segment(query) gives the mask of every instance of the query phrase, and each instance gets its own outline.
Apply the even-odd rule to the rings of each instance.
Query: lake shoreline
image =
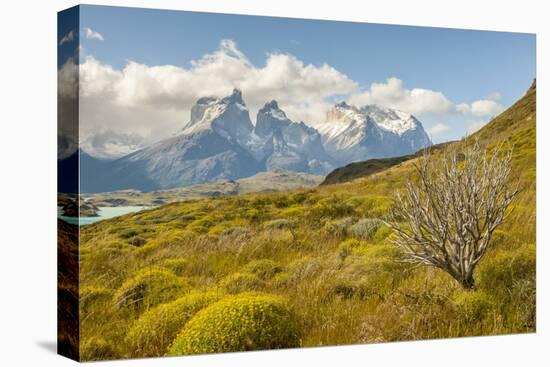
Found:
[[[134,213],[144,210],[154,208],[151,206],[125,206],[109,207],[103,206],[97,207],[97,215],[93,216],[64,216],[63,208],[58,206],[58,218],[62,220],[67,223],[80,226],[86,225],[93,224],[100,221],[113,218],[127,214]]]

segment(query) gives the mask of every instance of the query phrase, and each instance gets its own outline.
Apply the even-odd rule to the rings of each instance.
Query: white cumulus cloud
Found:
[[[84,29],[85,37],[88,39],[93,39],[101,41],[104,41],[104,37],[98,32],[95,31],[88,27]]]
[[[59,42],[59,46],[62,46],[63,44],[71,42],[75,40],[75,32],[72,30],[63,36]]]
[[[433,126],[427,129],[428,133],[432,135],[438,135],[449,131],[450,129],[451,128],[447,125],[442,123],[438,123]]]
[[[486,99],[496,101],[500,100],[502,97],[501,93],[499,92],[494,92],[490,94],[486,97]]]
[[[456,106],[456,110],[461,113],[466,114],[470,114],[476,116],[486,116],[493,117],[501,113],[505,108],[503,105],[494,100],[490,99],[480,99],[482,100],[477,100],[470,104],[463,103]]]
[[[388,79],[383,83],[373,83],[367,91],[351,96],[350,102],[357,105],[374,104],[399,110],[418,115],[426,113],[447,113],[452,111],[453,103],[441,92],[428,89],[418,88],[408,89],[404,88],[402,80],[394,77]]]
[[[504,106],[497,102],[493,100],[479,100],[472,103],[471,108],[471,113],[476,116],[496,116],[504,110]]]

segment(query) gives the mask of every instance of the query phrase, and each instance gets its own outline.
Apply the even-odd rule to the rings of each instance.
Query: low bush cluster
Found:
[[[255,274],[243,272],[239,272],[228,275],[219,282],[219,287],[230,294],[234,294],[249,291],[255,291],[262,290],[265,286],[265,282],[263,281]]]
[[[283,267],[276,262],[270,259],[261,259],[257,260],[254,260],[250,262],[244,267],[244,271],[254,274],[260,279],[265,281],[270,279],[277,274],[283,271]]]
[[[187,323],[170,348],[167,355],[171,356],[191,354],[198,354],[288,348],[299,346],[299,337],[295,319],[286,303],[282,298],[272,295],[256,293],[244,293],[239,295],[228,297],[204,309],[197,314]]]
[[[366,240],[372,239],[373,236],[376,232],[384,223],[379,219],[367,218],[363,218],[349,228],[350,233],[357,238],[361,239]]]
[[[189,291],[191,288],[186,279],[177,276],[167,269],[159,268],[145,268],[140,271],[134,276],[125,281],[116,292],[114,296],[114,301],[118,307],[139,312],[147,309],[158,304],[167,302]]]
[[[142,356],[149,357],[162,355],[166,353],[168,347],[186,323],[200,310],[214,302],[218,301],[222,297],[222,293],[215,291],[210,291],[206,292],[194,292],[168,303],[162,304],[144,313],[131,327],[128,332],[125,339],[131,350],[133,356]]]

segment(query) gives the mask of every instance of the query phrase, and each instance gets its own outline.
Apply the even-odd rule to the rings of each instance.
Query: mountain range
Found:
[[[432,144],[420,121],[410,114],[373,105],[358,107],[343,102],[335,105],[328,111],[325,121],[311,126],[291,120],[274,100],[267,103],[258,111],[255,125],[251,121],[249,111],[244,101],[240,90],[234,89],[230,95],[223,98],[205,97],[198,100],[191,110],[190,119],[177,135],[113,160],[95,158],[80,150],[80,191],[92,193],[128,189],[147,191],[185,186],[220,180],[233,180],[254,175],[259,172],[281,169],[318,175],[324,175],[336,168],[356,161],[409,154]]]

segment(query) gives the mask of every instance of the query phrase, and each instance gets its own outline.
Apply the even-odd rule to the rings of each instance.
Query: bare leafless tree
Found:
[[[473,275],[474,269],[488,248],[493,232],[505,219],[508,207],[518,192],[517,184],[514,188],[510,182],[512,150],[499,147],[490,152],[477,141],[468,147],[461,152],[455,148],[438,160],[427,151],[415,166],[418,179],[415,183],[408,181],[404,191],[397,193],[387,223],[395,232],[392,242],[404,251],[405,261],[413,263],[432,266],[446,271],[466,289],[473,289],[475,285]]]

